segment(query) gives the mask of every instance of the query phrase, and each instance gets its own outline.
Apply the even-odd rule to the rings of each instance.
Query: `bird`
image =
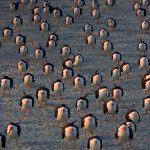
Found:
[[[3,38],[7,40],[10,40],[12,38],[13,34],[13,28],[10,27],[11,24],[7,25],[9,26],[3,28],[2,33]]]
[[[82,8],[85,4],[85,0],[74,0],[74,6],[78,6]]]
[[[107,26],[111,32],[114,28],[116,28],[117,27],[117,23],[115,19],[111,18],[110,17],[107,21]]]
[[[42,10],[44,14],[44,15],[48,15],[49,13],[53,13],[54,9],[51,5],[49,1],[44,1],[42,5]]]
[[[91,16],[93,20],[98,21],[99,18],[100,20],[100,13],[99,9],[95,8],[96,9],[91,10]]]
[[[100,137],[96,136],[93,136],[89,138],[87,142],[87,146],[88,150],[101,150],[103,147],[102,139]]]
[[[98,124],[97,119],[96,117],[91,114],[88,114],[84,116],[81,118],[81,128],[84,128],[85,132],[85,136],[86,134],[87,130],[88,131],[93,135],[94,134],[94,130],[95,130]]]
[[[137,46],[137,49],[140,53],[140,55],[144,54],[144,56],[147,50],[147,43],[140,39],[140,41]]]
[[[105,56],[112,54],[111,53],[112,50],[113,52],[113,43],[111,41],[107,40],[103,42],[102,45],[102,52],[104,52]]]
[[[1,138],[0,142],[1,146],[0,144],[1,148],[5,148],[6,146],[6,136],[4,134],[0,133],[0,140]]]
[[[100,86],[102,82],[102,76],[98,71],[97,69],[95,72],[91,77],[91,82],[94,88],[94,90],[95,90],[100,87]]]
[[[23,112],[25,116],[25,112],[29,111],[31,114],[31,110],[33,106],[34,108],[34,97],[30,96],[32,95],[27,95],[24,91],[24,95],[20,98],[20,105],[22,112],[23,110]]]
[[[87,94],[83,97],[79,97],[76,101],[75,105],[77,112],[83,112],[84,111],[85,112],[89,107],[89,102],[87,98],[87,96],[90,94]]]
[[[92,47],[93,49],[94,47],[94,46],[96,43],[96,37],[92,34],[90,34],[90,35],[86,37],[86,41],[85,42],[87,45]]]
[[[119,108],[118,104],[116,103],[114,99],[108,99],[108,100],[104,102],[103,107],[103,113],[107,115],[112,115],[113,119],[114,121],[117,114],[118,114]]]
[[[112,98],[115,100],[121,100],[122,96],[123,98],[124,92],[123,88],[114,84],[114,86],[111,91]]]
[[[17,1],[15,2],[13,2],[9,4],[9,8],[11,13],[18,10],[19,8],[19,2]]]
[[[145,94],[149,92],[150,90],[150,79],[149,78],[147,79],[142,78],[141,82],[141,86]]]
[[[46,47],[50,49],[55,49],[53,48],[57,47],[57,41],[56,41],[53,39],[49,39],[48,38]]]
[[[46,62],[43,66],[43,71],[44,75],[49,76],[47,75],[51,75],[54,71],[54,65],[50,63]]]
[[[133,10],[136,11],[141,8],[141,4],[139,2],[135,2],[133,5]]]
[[[38,0],[29,0],[28,3],[28,7],[31,11],[38,3]]]
[[[20,56],[21,57],[25,59],[26,59],[27,56],[29,52],[29,49],[27,45],[23,45],[19,47],[18,52]]]
[[[148,9],[149,4],[150,6],[149,0],[140,0],[140,3],[143,8]]]
[[[41,21],[41,15],[39,14],[35,15],[32,16],[32,21],[33,21],[35,25],[39,26]]]
[[[119,83],[121,76],[120,68],[116,67],[115,67],[111,69],[111,75],[113,83],[114,83],[118,81]]]
[[[148,97],[143,98],[142,106],[145,112],[145,114],[149,114],[148,113],[150,110],[150,96],[146,96]]]
[[[49,32],[50,30],[50,23],[49,25],[48,21],[42,21],[39,26],[39,30],[43,33]],[[43,35],[42,36],[43,38]]]
[[[14,139],[16,140],[16,144],[17,144],[20,142],[18,141],[21,134],[21,127],[20,122],[14,123],[15,122],[11,122],[7,125],[6,129],[5,133],[6,131],[6,137],[8,142],[11,142],[13,138]]]
[[[99,2],[96,0],[92,0],[91,5],[91,9],[98,9],[100,6]]]
[[[125,115],[126,122],[127,121],[131,121],[135,123],[136,124],[140,122],[140,115],[137,110],[131,109],[133,110],[129,110]]]
[[[53,8],[53,17],[55,21],[57,21],[61,18],[63,17],[63,13],[61,9],[57,7],[55,8]]]
[[[36,89],[36,93],[35,96],[39,104],[39,106],[45,106],[50,96],[50,92],[49,89],[43,86],[40,87]]]
[[[61,96],[65,89],[64,84],[59,78],[58,80],[54,81],[51,85],[51,89],[54,94],[59,94],[57,95]]]
[[[40,8],[37,6],[35,6],[32,10],[32,14],[35,15],[39,15],[41,12]]]
[[[61,105],[56,107],[55,110],[55,118],[58,124],[63,123],[65,123],[66,124],[68,119],[70,118],[70,111],[69,106],[68,108],[65,104],[61,104]]]
[[[146,18],[146,9],[142,8],[139,8],[136,12],[136,16],[140,18],[138,19],[144,19],[145,16]]]
[[[71,47],[68,45],[67,44],[63,45],[60,49],[60,53],[61,57],[65,59],[66,58],[70,56],[72,51]]]
[[[78,7],[80,6],[75,6],[73,9],[73,13],[75,17],[78,17],[82,15],[82,8]]]
[[[17,36],[16,34],[15,40],[15,44],[20,47],[26,44],[26,37],[27,35],[18,34]]]
[[[135,123],[131,121],[129,121],[125,122],[126,125],[131,128],[133,133],[135,133],[137,129],[136,124]]]
[[[26,73],[28,69],[28,65],[29,66],[27,61],[26,61],[22,59],[18,62],[17,67],[17,69],[20,76],[22,73]]]
[[[74,65],[72,59],[68,58],[66,58],[63,62],[62,64],[63,68],[68,67],[72,68]]]
[[[59,35],[58,34],[54,32],[55,33],[51,33],[48,38],[50,40],[55,40],[57,43],[59,39]]]
[[[2,90],[2,95],[8,94],[6,95],[10,96],[10,91],[13,87],[14,83],[13,80],[15,77],[12,78],[7,76],[4,76],[1,80],[0,86]]]
[[[14,26],[15,31],[19,31],[19,29],[23,24],[23,18],[22,20],[21,16],[15,16],[12,21],[12,25]]]
[[[91,34],[92,34],[93,30],[94,30],[92,25],[88,23],[84,26],[83,31],[85,34],[87,36]]]
[[[150,64],[150,60],[147,56],[143,55],[140,57],[139,56],[138,62],[139,68],[145,70],[149,68]]]
[[[131,67],[130,63],[128,63],[124,61],[123,61],[120,66],[121,75],[125,75],[129,74],[132,70],[131,71]]]
[[[111,58],[113,63],[114,64],[112,65],[119,66],[121,61],[122,61],[122,54],[120,52],[116,51],[112,53]]]
[[[34,51],[35,58],[38,60],[42,60],[42,62],[45,57],[46,59],[46,51],[40,44],[39,47],[37,47]]]
[[[116,139],[120,142],[119,143],[123,145],[124,144],[128,142],[130,143],[130,149],[131,147],[131,141],[133,138],[133,134],[132,129],[125,124],[126,123],[121,123],[117,128],[115,134]]]
[[[23,83],[26,88],[28,88],[32,87],[34,82],[35,82],[34,75],[28,72],[29,73],[26,73],[23,77]]]
[[[84,59],[83,55],[79,54],[75,54],[77,55],[74,55],[73,60],[73,65],[74,67],[78,67],[81,68],[81,67],[84,63],[85,62]]]
[[[144,33],[145,33],[149,31],[150,27],[149,21],[147,20],[143,20],[140,24],[140,28],[143,34]]]
[[[74,72],[73,68],[67,67],[66,67],[62,69],[62,71],[61,75],[64,80],[68,80],[67,79],[71,80],[74,75]]]
[[[65,18],[65,25],[68,26],[72,26],[72,25],[74,22],[74,17],[70,15],[67,15]]]
[[[103,42],[108,39],[109,35],[110,35],[108,30],[104,28],[101,28],[99,31],[99,37],[101,41],[102,39],[102,43]]]
[[[106,0],[105,3],[106,6],[108,10],[111,10],[115,4],[115,0]]]
[[[73,79],[73,86],[76,91],[80,91],[80,89],[82,93],[83,91],[83,89],[86,85],[86,81],[85,77],[79,74],[77,74]]]

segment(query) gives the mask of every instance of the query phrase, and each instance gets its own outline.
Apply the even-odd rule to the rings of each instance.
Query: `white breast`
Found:
[[[101,79],[100,75],[96,75],[94,76],[93,77],[93,85],[100,85],[101,81]]]
[[[32,77],[30,75],[26,75],[24,78],[24,83],[29,84],[33,83],[32,82]]]
[[[45,68],[45,72],[43,72],[47,75],[52,73],[52,67],[50,65],[46,65]]]
[[[77,101],[77,111],[82,111],[86,109],[86,105],[88,105],[85,103],[87,102],[81,99]]]
[[[72,141],[76,139],[77,133],[76,128],[74,127],[68,127],[66,128],[65,129],[65,137],[67,140]],[[70,134],[69,129],[72,128],[73,130],[72,134]]]
[[[4,37],[11,37],[11,31],[9,29],[5,29],[3,33],[4,35]]]
[[[96,139],[95,138],[91,140],[90,141],[90,149],[88,150],[100,150],[101,145],[100,141]],[[95,141],[95,139],[96,140],[96,144]]]
[[[91,117],[86,117],[84,120],[84,126],[85,130],[90,130],[88,131],[93,130],[96,128],[95,122],[95,119]],[[93,120],[90,121],[87,119],[91,118]]]

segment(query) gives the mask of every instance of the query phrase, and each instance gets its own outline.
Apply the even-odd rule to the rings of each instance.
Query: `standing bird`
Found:
[[[140,3],[143,8],[148,9],[149,4],[150,6],[150,1],[148,0],[140,0]]]
[[[102,82],[102,75],[99,74],[97,69],[96,72],[92,75],[91,80],[92,85],[94,86],[94,90],[95,90],[100,87],[100,86]]]
[[[136,16],[139,17],[140,20],[144,19],[145,16],[146,18],[146,9],[143,8],[139,8],[136,12]]]
[[[53,39],[48,39],[47,42],[47,46],[46,44],[47,48],[54,49],[56,46],[57,48],[57,41],[56,41]]]
[[[57,43],[59,39],[58,33],[57,35],[54,31],[54,33],[50,34],[48,38],[50,40],[55,40]]]
[[[117,67],[120,63],[122,59],[122,54],[120,52],[116,51],[112,53],[111,57],[113,64],[113,65],[117,65]]]
[[[71,51],[72,51],[70,46],[68,45],[63,45],[60,50],[60,53],[62,58],[66,58],[70,56],[71,55]]]
[[[45,63],[43,66],[43,71],[44,75],[51,75],[54,71],[54,65],[50,63]]]
[[[7,147],[6,146],[6,139],[5,135],[4,135],[0,133],[0,146],[3,148]]]
[[[103,147],[101,138],[97,136],[93,136],[88,139],[87,146],[88,150],[101,150],[102,148]]]
[[[140,55],[145,54],[147,50],[147,43],[143,41],[140,39],[140,41],[137,46],[137,49],[140,53]]]
[[[83,7],[85,4],[85,0],[74,0],[74,4],[75,6],[79,6],[79,7],[83,8]]]
[[[63,79],[67,80],[67,79],[71,80],[74,75],[74,70],[73,69],[69,67],[66,67],[62,69],[62,71],[61,75]]]
[[[78,16],[82,15],[82,8],[81,8],[78,6],[77,6],[73,8],[73,13],[75,17],[80,17]]]
[[[142,88],[145,94],[149,92],[150,90],[150,79],[146,79],[142,78],[141,83]]]
[[[140,122],[140,114],[135,110],[130,110],[126,113],[125,117],[126,121],[131,121],[135,123],[136,124]]]
[[[32,10],[32,14],[35,15],[39,15],[41,12],[40,8],[37,6],[35,6]]]
[[[10,40],[13,35],[13,30],[10,26],[9,24],[7,27],[3,28],[2,33],[2,37],[7,40]]]
[[[117,82],[118,81],[119,82],[121,75],[120,68],[116,67],[114,67],[113,69],[112,67],[111,74],[111,75],[113,83]]]
[[[143,20],[140,24],[141,31],[144,33],[148,32],[150,28],[150,25],[148,20]]]
[[[50,24],[46,21],[42,21],[39,26],[39,29],[42,33],[42,40],[44,37],[43,38],[44,34],[45,33],[46,33],[50,31]]]
[[[114,86],[111,91],[112,98],[115,100],[119,100],[123,97],[124,93],[123,89],[119,86],[114,85]]]
[[[32,20],[36,26],[40,26],[39,25],[41,21],[41,15],[39,14],[35,15],[33,15],[32,18]]]
[[[137,2],[136,1],[133,5],[133,10],[136,11],[141,8],[141,4]]]
[[[100,13],[99,9],[98,9],[94,8],[96,9],[91,10],[91,16],[93,20],[98,21],[99,18],[100,20]]]
[[[28,0],[19,0],[19,5],[23,7],[26,6],[27,6]]]
[[[150,59],[144,55],[142,56],[138,59],[138,64],[140,69],[148,70],[147,69],[149,68],[150,64]]]
[[[61,9],[57,7],[53,9],[53,17],[55,21],[57,21],[61,18],[63,17],[63,13]]]
[[[12,25],[14,26],[15,31],[18,31],[19,29],[23,24],[23,19],[19,16],[15,16],[12,21]]]
[[[85,98],[89,95],[87,94],[83,97],[81,97],[76,100],[75,106],[77,110],[77,112],[81,112],[87,110],[89,106],[89,102],[87,98]]]
[[[133,133],[137,132],[136,131],[136,124],[135,123],[131,121],[128,121],[124,123],[129,127],[130,128],[131,128]]]
[[[31,11],[38,3],[38,0],[28,0],[28,7]]]
[[[22,58],[26,58],[28,53],[29,53],[29,49],[27,45],[24,45],[20,46],[18,52],[19,54]]]
[[[31,114],[31,110],[33,106],[34,108],[34,97],[33,97],[29,95],[26,95],[24,92],[24,97],[23,95],[20,99],[20,105],[21,109],[24,113],[24,115],[26,111],[29,111]]]
[[[100,5],[97,1],[98,0],[92,0],[91,5],[91,9],[98,9]]]
[[[92,47],[93,48],[96,43],[96,39],[94,35],[92,34],[90,34],[90,35],[86,37],[86,41],[85,42],[87,45]]]
[[[110,99],[108,100],[105,102],[104,102],[103,106],[103,110],[104,114],[108,115],[112,115],[114,121],[116,115],[118,114],[119,108],[118,104],[116,103],[114,99]]]
[[[39,47],[35,49],[35,58],[38,60],[42,60],[43,62],[43,60],[46,56],[46,50],[43,48],[42,47],[40,44]]]
[[[50,94],[50,93],[49,89],[42,86],[43,87],[39,87],[36,91],[36,92],[35,96],[40,106],[42,106],[46,104],[49,98]]]
[[[85,77],[79,74],[77,75],[73,78],[73,86],[76,91],[79,90],[77,91],[81,90],[82,93],[83,91],[83,89],[86,85],[86,81]]]
[[[110,17],[107,21],[107,26],[110,30],[111,31],[115,28],[117,27],[117,23],[115,19],[111,18]]]
[[[18,144],[18,142],[21,132],[21,128],[20,123],[14,123],[13,122],[9,123],[9,124],[6,128],[6,137],[9,143],[12,139],[15,139],[16,140],[16,144]]]
[[[18,34],[17,36],[16,34],[15,40],[15,44],[20,47],[26,44],[26,37],[27,35]]]
[[[2,95],[6,94],[10,95],[10,91],[13,87],[13,79],[15,78],[11,78],[7,76],[4,76],[1,80],[0,86],[2,90]]]
[[[74,22],[74,17],[70,15],[67,15],[65,18],[65,24],[68,26],[72,26],[72,25]]]
[[[63,68],[68,67],[72,68],[74,64],[73,63],[72,59],[68,58],[67,58],[63,61],[62,66],[63,64]]]
[[[17,1],[15,2],[13,2],[9,4],[9,8],[11,13],[18,10],[19,8],[19,2]]]
[[[109,35],[109,31],[107,29],[103,28],[102,27],[99,31],[99,37],[101,41],[102,39],[102,43],[103,42],[108,39]]]
[[[128,142],[130,143],[130,149],[131,147],[131,141],[133,138],[133,134],[132,129],[125,124],[126,123],[121,123],[117,129],[116,130],[115,136],[117,140],[118,138],[119,143],[123,145],[124,144]]]
[[[106,40],[106,41],[102,43],[102,50],[104,53],[106,57],[107,53],[109,56],[111,53],[112,50],[113,52],[113,43],[108,40]]]
[[[69,107],[68,107],[64,104],[61,105],[56,107],[55,110],[55,119],[56,119],[58,124],[61,123],[65,123],[66,124],[68,119],[70,118],[70,111]]]
[[[149,110],[150,112],[150,96],[147,96],[147,97],[143,99],[143,101],[142,106],[146,114],[148,113]]]
[[[64,83],[59,79],[55,81],[54,81],[51,86],[51,89],[54,94],[59,94],[57,95],[61,96],[65,89],[64,87]]]
[[[88,24],[85,25],[83,29],[83,31],[85,34],[87,36],[91,34],[92,34],[93,30],[94,30],[92,25],[88,23]]]
[[[115,4],[115,0],[106,0],[106,2],[105,3],[108,10],[111,10]]]
[[[73,142],[76,146],[76,142],[79,137],[79,127],[75,125],[74,124],[75,120],[73,123],[69,123],[65,125],[62,129],[62,140],[63,138],[68,146],[69,141],[70,142]]]
[[[49,13],[53,13],[54,8],[52,7],[49,1],[44,1],[42,6],[42,10],[44,14],[44,15],[48,15]]]
[[[28,62],[24,60],[21,59],[18,63],[17,65],[17,69],[20,76],[21,74],[22,73],[26,73],[28,69]]]
[[[23,77],[23,83],[26,88],[28,88],[32,87],[32,86],[35,81],[33,74],[29,73],[26,73]]]
[[[109,90],[106,86],[102,86],[98,88],[95,92],[95,96],[99,103],[99,107],[101,103],[103,101],[104,101],[109,98],[110,94]]]
[[[94,130],[95,130],[98,124],[97,122],[97,118],[91,114],[89,114],[85,115],[85,116],[81,118],[81,128],[84,128],[85,132],[85,136],[86,134],[87,131],[91,132],[92,136],[94,134]]]
[[[84,63],[84,57],[80,54],[76,54],[73,58],[73,65],[74,67],[78,67],[81,68],[81,67]]]
[[[131,72],[131,67],[130,63],[128,63],[124,61],[120,66],[120,70],[123,75],[127,75],[128,74]]]

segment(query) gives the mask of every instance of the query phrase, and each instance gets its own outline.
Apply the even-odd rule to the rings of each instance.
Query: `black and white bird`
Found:
[[[64,84],[59,78],[58,80],[54,81],[51,86],[51,89],[54,94],[59,94],[57,95],[61,96],[65,89]]]
[[[143,41],[140,39],[140,41],[137,46],[137,50],[140,52],[140,56],[142,54],[145,54],[147,50],[147,43]]]
[[[139,115],[138,111],[134,110],[129,110],[125,115],[126,122],[127,121],[131,121],[135,123],[136,124],[140,122],[140,113]]]
[[[19,8],[19,2],[17,1],[15,2],[13,2],[9,4],[9,8],[11,13],[12,13],[18,10]]]
[[[96,136],[93,136],[89,138],[87,144],[87,146],[88,150],[101,150],[103,148],[102,139],[100,137]]]
[[[144,33],[148,32],[150,28],[150,24],[148,20],[143,20],[140,24],[141,31]]]
[[[55,8],[53,8],[53,17],[55,21],[57,21],[61,18],[63,17],[63,13],[61,9],[57,7]]]
[[[22,8],[23,7],[27,6],[28,2],[28,0],[19,0],[19,4]]]
[[[103,51],[105,55],[110,55],[113,50],[113,43],[111,41],[107,40],[103,42],[102,45],[102,51]]]
[[[51,33],[48,38],[50,40],[54,40],[58,42],[59,38],[58,34],[54,32],[55,33]]]
[[[63,138],[68,146],[69,141],[70,142],[73,142],[75,146],[76,144],[76,142],[79,137],[79,127],[75,125],[74,124],[75,120],[73,123],[69,123],[65,125],[62,129],[62,140]]]
[[[63,45],[60,49],[60,54],[62,58],[66,58],[70,56],[72,51],[72,50],[70,46],[66,44],[67,45]]]
[[[22,73],[26,73],[28,69],[28,65],[29,66],[27,61],[26,61],[22,59],[18,62],[17,67],[18,72],[21,76]]]
[[[25,59],[26,59],[27,56],[29,52],[29,49],[27,45],[22,45],[21,47],[20,45],[18,52],[20,56],[21,57]]]
[[[39,6],[35,6],[32,10],[32,14],[35,15],[39,15],[41,12],[41,8],[40,10]]]
[[[91,34],[92,34],[93,30],[94,30],[92,25],[88,23],[88,24],[85,25],[83,29],[83,31],[85,34],[87,36]]]
[[[62,66],[65,67],[63,68],[68,67],[72,68],[74,65],[72,59],[68,58],[67,58],[63,61]]]
[[[91,77],[91,82],[95,90],[101,86],[102,80],[102,76],[98,71],[97,69],[96,71]]]
[[[50,94],[50,92],[48,88],[41,86],[43,87],[38,87],[40,88],[36,89],[36,93],[35,96],[40,106],[42,106],[46,104],[49,98]]]
[[[112,115],[113,119],[113,121],[118,113],[119,109],[119,107],[117,103],[116,103],[114,99],[110,99],[106,101],[105,101],[103,105],[103,110],[104,114],[108,115]]]
[[[61,105],[56,107],[55,110],[55,118],[58,124],[63,123],[65,123],[66,124],[68,119],[70,118],[70,111],[69,106],[68,108],[65,104],[61,104]]]
[[[3,28],[2,33],[2,37],[7,40],[11,40],[10,39],[13,35],[13,28],[9,27],[11,26],[9,24],[8,26]]]
[[[46,56],[46,51],[40,44],[39,47],[34,50],[34,54],[36,59],[38,60],[42,60],[43,62],[43,60]]]
[[[142,106],[146,114],[150,111],[150,96],[148,96],[144,98],[143,101]]]
[[[8,142],[11,142],[12,139],[15,139],[16,140],[16,144],[18,144],[19,140],[18,142],[21,132],[21,128],[20,123],[16,123],[13,122],[9,123],[9,124],[6,128],[6,137]]]
[[[87,94],[83,97],[79,97],[76,101],[75,105],[77,112],[82,112],[87,110],[89,106],[89,102],[87,98],[88,94]]]
[[[146,80],[149,79],[150,79],[150,70],[146,70],[146,73],[141,77]]]
[[[12,21],[12,25],[14,26],[15,31],[18,31],[19,29],[23,24],[23,18],[22,20],[21,16],[15,16]]]
[[[25,112],[29,111],[31,114],[31,110],[33,106],[34,108],[34,97],[30,96],[32,95],[26,95],[24,92],[24,94],[20,99],[20,105],[21,109],[25,115]]]
[[[46,0],[46,1],[43,2],[42,6],[42,10],[44,14],[44,15],[48,15],[49,13],[53,13],[54,8],[51,6],[50,2]]]
[[[86,81],[85,77],[79,74],[77,75],[73,78],[73,86],[76,91],[80,91],[80,89],[82,93],[83,91],[83,89],[86,85]]]
[[[1,148],[5,148],[6,146],[6,136],[4,134],[0,133],[0,146]]]
[[[33,21],[35,25],[39,26],[39,25],[41,21],[41,15],[39,14],[35,15],[32,16],[32,21]]]
[[[96,37],[92,34],[91,34],[87,36],[85,42],[88,46],[94,47],[94,46],[96,43]]]
[[[143,55],[138,59],[138,64],[140,69],[145,69],[145,70],[149,69],[150,65],[150,60],[147,56]]]
[[[140,18],[138,19],[144,19],[145,16],[146,18],[146,9],[142,8],[139,8],[136,12],[136,16]]]
[[[49,64],[48,62],[44,64],[43,67],[43,71],[44,75],[51,75],[54,71],[54,65],[50,63]]]
[[[136,11],[141,8],[141,4],[139,2],[135,2],[133,5],[133,10]]]
[[[39,29],[42,33],[50,31],[50,24],[46,21],[42,21],[39,26]]]
[[[3,94],[6,95],[4,94],[10,95],[10,91],[13,87],[13,79],[15,78],[11,78],[7,76],[4,76],[1,80],[0,86],[2,90],[2,94]]]
[[[118,140],[121,145],[122,143],[122,145],[128,142],[130,143],[130,149],[131,147],[131,141],[133,138],[133,134],[132,129],[125,124],[126,123],[122,123],[117,127],[116,131],[115,136],[117,140]]]
[[[78,6],[77,6],[73,8],[73,13],[75,17],[80,17],[78,16],[82,15],[82,8],[81,8]]]
[[[98,9],[100,7],[100,3],[96,0],[92,0],[91,5],[91,9]]]
[[[98,88],[95,92],[95,96],[99,103],[100,106],[101,102],[103,102],[107,100],[109,98],[110,94],[109,90],[106,86],[102,86]]]
[[[112,67],[111,74],[111,75],[113,83],[116,83],[118,81],[119,83],[121,76],[120,68],[118,67],[114,67],[113,69]]]
[[[28,9],[32,10],[36,5],[37,7],[38,1],[38,0],[28,0]]]
[[[115,0],[106,0],[105,4],[106,4],[107,9],[111,10],[115,4]]]
[[[100,20],[100,13],[99,9],[95,8],[96,9],[91,10],[91,16],[93,20],[98,21],[99,18]]]
[[[85,0],[74,0],[74,4],[75,6],[79,6],[79,7],[83,8],[83,7],[85,4]]]
[[[117,27],[117,23],[115,19],[111,18],[110,17],[107,21],[107,26],[110,30],[110,31]]]
[[[140,3],[143,8],[148,9],[148,7],[150,4],[149,0],[140,0]]]
[[[131,64],[127,62],[124,61],[120,66],[120,68],[121,74],[125,75],[130,73],[132,71],[131,66]]]
[[[109,35],[110,35],[108,30],[104,28],[101,28],[99,31],[99,36],[100,40],[102,40],[103,41],[108,39]]]
[[[118,66],[122,60],[122,54],[120,52],[116,51],[112,53],[111,58],[114,66],[115,65],[116,66],[117,65]]]
[[[73,60],[73,65],[74,67],[78,67],[81,68],[81,67],[84,63],[84,59],[83,55],[79,54],[75,54],[77,55],[74,55]]]
[[[124,91],[122,87],[114,85],[114,86],[111,91],[112,98],[115,100],[121,100],[121,99],[124,95]]]
[[[145,94],[149,92],[150,90],[150,79],[149,78],[147,79],[142,78],[141,83],[142,88]]]
[[[34,75],[30,73],[26,73],[23,77],[23,83],[26,88],[28,88],[32,87],[34,82],[35,82]]]
[[[88,131],[93,135],[94,134],[94,130],[95,130],[98,124],[97,119],[96,117],[91,114],[88,114],[84,116],[81,118],[81,128],[84,128],[85,132],[85,136],[86,134],[87,130]]]
[[[67,15],[65,18],[65,24],[68,26],[72,26],[72,25],[74,22],[74,17],[70,15]]]
[[[55,49],[53,48],[57,47],[57,41],[53,39],[48,39],[47,42],[46,46],[48,47],[46,48]]]
[[[62,71],[61,75],[64,80],[68,80],[67,79],[71,80],[74,75],[74,72],[73,68],[67,67],[66,67],[62,69]]]
[[[15,44],[20,47],[26,44],[26,37],[27,35],[18,34],[17,36],[16,34],[15,40]]]
[[[133,133],[135,133],[137,129],[136,124],[135,123],[131,121],[128,121],[124,123],[129,127],[130,128],[131,128]]]

